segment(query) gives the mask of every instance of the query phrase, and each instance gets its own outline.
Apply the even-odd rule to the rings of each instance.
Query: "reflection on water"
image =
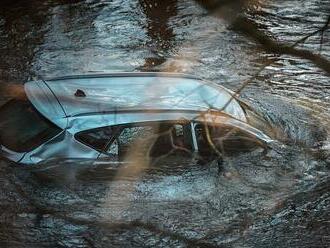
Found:
[[[251,41],[229,29],[225,21],[210,15],[193,1],[74,1],[1,1],[0,18],[1,85],[21,82],[32,76],[49,76],[95,72],[172,69],[188,68],[194,74],[224,85],[234,90],[238,88],[243,80],[248,78],[270,57],[276,61],[271,65],[244,90],[243,97],[262,113],[278,128],[288,136],[288,144],[276,144],[265,154],[249,154],[227,159],[221,164],[216,161],[198,166],[191,159],[178,161],[166,160],[164,164],[146,169],[138,177],[118,176],[119,165],[97,165],[92,161],[50,161],[34,169],[17,167],[2,160],[0,166],[0,208],[1,212],[0,243],[2,247],[102,247],[117,246],[132,247],[147,246],[170,247],[177,246],[188,247],[228,245],[232,247],[306,247],[327,247],[329,243],[329,184],[328,167],[330,154],[329,143],[329,77],[310,63],[293,57],[269,55],[263,52]],[[276,37],[287,42],[293,42],[323,24],[330,5],[328,0],[296,1],[265,1],[258,9],[258,15],[252,17]],[[319,50],[319,36],[308,38],[303,46],[314,51]],[[324,43],[321,54],[330,58],[329,34],[328,30],[324,35]],[[20,91],[14,87],[12,92]]]
[[[48,13],[49,9],[37,0],[33,1],[5,1],[1,3],[0,14],[0,48],[1,58],[0,75],[2,80],[25,80],[32,74],[31,69],[31,64],[39,47],[44,41],[45,29],[45,25],[48,21]]]
[[[150,39],[146,44],[154,56],[146,57],[145,62],[141,69],[148,71],[152,70],[152,67],[159,65],[166,61],[166,59],[164,56],[172,47],[175,40],[175,35],[172,28],[169,23],[170,18],[177,15],[177,0],[161,1],[140,0],[139,2],[143,12],[147,18],[146,30],[147,34]]]

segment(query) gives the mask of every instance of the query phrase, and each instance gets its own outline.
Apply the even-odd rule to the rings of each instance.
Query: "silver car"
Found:
[[[70,158],[121,161],[127,158],[131,151],[142,151],[149,157],[156,157],[175,152],[197,154],[207,157],[222,154],[232,154],[236,152],[249,151],[258,147],[265,147],[273,140],[264,133],[268,126],[267,122],[247,105],[234,97],[233,93],[220,85],[210,83],[189,75],[166,73],[115,73],[111,74],[70,76],[26,82],[24,86],[26,97],[9,101],[0,108],[0,127],[1,155],[9,160],[23,164],[36,164],[51,159],[66,159]]]

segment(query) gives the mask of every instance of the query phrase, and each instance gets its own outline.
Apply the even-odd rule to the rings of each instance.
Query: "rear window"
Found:
[[[16,152],[26,152],[31,151],[58,134],[63,130],[58,127],[42,116],[34,107],[27,98],[23,99],[14,99],[8,102],[0,108],[0,142],[7,148]]]

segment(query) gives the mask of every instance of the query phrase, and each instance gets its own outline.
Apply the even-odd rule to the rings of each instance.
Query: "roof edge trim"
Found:
[[[219,110],[213,109],[198,110],[180,109],[154,109],[150,108],[146,109],[130,108],[132,109],[126,108],[118,108],[118,109],[103,111],[81,113],[79,113],[68,116],[66,117],[81,117],[97,115],[108,115],[112,114],[133,113],[145,113],[149,114],[160,113],[187,113],[200,114],[211,113],[219,115],[227,116],[231,118],[236,119],[236,118],[224,112],[219,112]]]
[[[53,81],[71,79],[97,78],[116,77],[160,77],[185,78],[198,80],[202,80],[202,79],[196,76],[188,74],[180,73],[155,72],[115,72],[113,73],[102,73],[88,74],[68,75],[50,78],[45,78],[42,80],[49,81]]]

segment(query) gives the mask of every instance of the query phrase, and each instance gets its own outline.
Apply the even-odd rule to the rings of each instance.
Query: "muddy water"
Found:
[[[53,161],[33,169],[19,167],[1,160],[0,184],[2,189],[0,193],[0,247],[177,247],[283,247],[326,247],[330,244],[329,229],[329,155],[330,80],[326,74],[307,61],[293,57],[267,54],[257,45],[242,35],[231,30],[225,20],[210,15],[193,1],[146,1],[69,1],[34,1],[5,1],[0,4],[0,72],[2,85],[19,85],[31,78],[98,72],[127,71],[171,71],[191,73],[233,89],[238,89],[243,81],[250,78],[264,63],[274,60],[242,93],[242,97],[272,122],[278,141],[267,154],[252,153],[226,159],[220,166],[217,162],[197,166],[191,159],[169,160],[161,166],[150,168],[139,175],[118,177],[118,169],[105,166],[95,167],[92,162],[68,161]],[[282,1],[264,1],[254,18],[266,32],[282,41],[293,43],[323,25],[330,8],[330,1]],[[320,36],[315,35],[299,46],[316,51],[320,50]],[[330,59],[329,31],[325,31],[321,54]],[[6,92],[2,92],[2,102],[9,96]]]

